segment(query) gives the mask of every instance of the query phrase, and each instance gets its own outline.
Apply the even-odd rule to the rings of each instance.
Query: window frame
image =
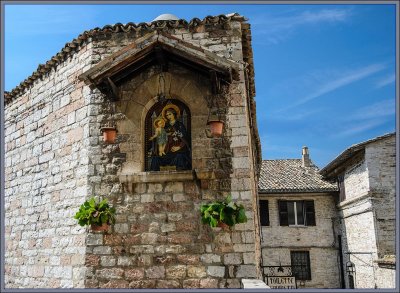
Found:
[[[278,200],[278,205],[279,225],[282,226],[297,227],[301,227],[316,226],[315,207],[314,200]],[[297,205],[300,201],[303,206],[303,224],[298,224]],[[289,203],[294,203],[294,208],[295,224],[289,224]]]
[[[295,251],[290,251],[291,265],[292,269],[292,273],[296,278],[296,280],[307,281],[308,281],[312,280],[311,267],[310,252],[308,251],[303,251],[293,250]],[[294,255],[297,254],[302,254],[305,261],[305,265],[303,262],[300,264],[293,264],[295,258]],[[296,271],[295,267],[303,267],[304,265],[305,269],[306,270],[301,270],[300,274],[302,275],[300,277],[298,274],[298,268]],[[297,260],[299,259],[298,257]]]

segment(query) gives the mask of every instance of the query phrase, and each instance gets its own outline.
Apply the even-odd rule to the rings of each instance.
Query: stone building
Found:
[[[336,237],[336,221],[337,186],[323,180],[318,169],[311,160],[308,151],[308,147],[303,147],[301,159],[263,160],[259,182],[259,202],[262,237],[262,256],[264,277],[278,275],[296,275],[297,288],[340,288],[340,271],[339,244]],[[278,267],[282,274],[278,274]]]
[[[325,167],[321,170],[321,174],[327,179],[337,182],[340,190],[340,201],[338,205],[340,221],[340,233],[342,240],[344,265],[343,270],[346,274],[346,288],[395,288],[395,256],[396,252],[395,227],[396,171],[396,148],[395,133],[389,133],[349,147]]]
[[[235,13],[186,21],[166,14],[149,23],[109,25],[82,33],[13,90],[5,95],[5,288],[239,288],[241,278],[261,278],[257,196],[257,177],[261,162],[259,137],[256,124],[254,74],[250,27],[245,18]],[[249,221],[229,230],[213,229],[201,224],[199,206],[203,203],[229,195],[245,206]],[[106,197],[117,210],[117,222],[105,233],[92,233],[90,229],[79,226],[73,216],[81,204],[91,196]],[[177,132],[179,155],[172,154],[172,148],[166,150],[168,159],[155,159],[157,150],[150,141],[157,118],[162,118],[171,125],[177,121],[181,128]],[[215,114],[224,122],[223,136],[218,137],[209,136],[208,121]],[[107,145],[101,138],[101,127],[111,125],[118,129],[117,142]]]

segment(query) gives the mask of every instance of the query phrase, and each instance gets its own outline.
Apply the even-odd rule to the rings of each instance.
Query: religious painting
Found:
[[[145,171],[151,171],[178,170],[191,170],[192,166],[191,157],[191,121],[190,112],[187,106],[181,101],[174,99],[168,99],[157,103],[149,110],[146,116],[145,125],[146,129],[145,134],[145,164]]]

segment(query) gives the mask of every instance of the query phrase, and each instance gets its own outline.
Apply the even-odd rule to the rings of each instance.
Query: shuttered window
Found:
[[[297,225],[308,226],[314,226],[316,225],[314,204],[314,200],[296,201],[283,201],[278,201],[279,213],[280,225],[283,226]]]
[[[259,210],[261,226],[269,226],[269,213],[268,200],[260,200],[259,203]]]

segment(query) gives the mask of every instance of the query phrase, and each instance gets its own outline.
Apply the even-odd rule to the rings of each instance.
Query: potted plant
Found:
[[[79,211],[75,214],[74,218],[78,220],[78,224],[82,226],[91,225],[91,229],[94,231],[107,231],[110,224],[115,224],[115,208],[109,206],[107,199],[100,200],[96,202],[95,198],[93,197],[87,200],[80,206]]]
[[[247,219],[243,205],[239,205],[232,201],[231,195],[229,196],[223,201],[216,201],[206,204],[201,205],[200,209],[201,213],[202,221],[204,224],[208,224],[212,227],[221,226],[219,227],[227,226],[231,227],[239,223],[243,223],[247,222]]]

